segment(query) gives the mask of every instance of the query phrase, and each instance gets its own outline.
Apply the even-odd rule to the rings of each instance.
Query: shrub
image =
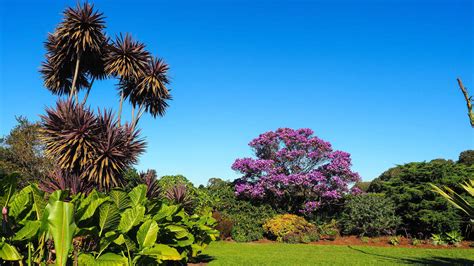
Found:
[[[435,245],[447,245],[447,244],[445,240],[445,239],[442,234],[432,234],[431,241],[432,239],[432,244]]]
[[[220,212],[217,211],[213,212],[212,216],[216,221],[216,225],[214,228],[219,231],[220,235],[219,236],[221,240],[224,240],[230,238],[231,236],[232,231],[234,223],[232,220],[224,216],[223,216]]]
[[[352,234],[374,236],[389,234],[394,231],[400,220],[395,214],[395,210],[393,202],[389,199],[380,194],[369,193],[350,197],[345,204],[345,206],[340,221],[344,234]]]
[[[455,231],[459,231],[463,222],[459,212],[453,207],[441,196],[437,194],[429,184],[432,183],[439,187],[447,186],[456,191],[461,191],[460,185],[469,180],[474,174],[474,166],[469,166],[451,161],[443,160],[434,160],[430,162],[410,163],[392,168],[385,172],[371,183],[368,191],[383,193],[394,202],[396,214],[401,217],[402,221],[400,228],[405,230],[412,235],[426,237],[444,232]],[[461,196],[466,195],[461,192]]]
[[[229,217],[234,223],[231,235],[234,240],[240,242],[247,242],[262,239],[264,235],[264,231],[262,226],[267,219],[274,217],[276,213],[270,206],[262,204],[263,205],[253,205],[249,202],[241,200],[237,200],[234,205],[230,206],[230,208],[222,213]]]
[[[302,217],[296,215],[290,214],[285,214],[281,215],[278,215],[266,221],[263,227],[266,234],[270,239],[275,239],[280,242],[288,242],[293,243],[304,242],[302,243],[314,241],[319,239],[316,226],[308,222]]]
[[[371,182],[370,181],[368,182],[359,181],[354,184],[354,188],[355,187],[359,189],[363,192],[367,192]]]
[[[317,226],[322,239],[331,240],[335,240],[336,238],[339,234],[339,228],[336,220],[334,219],[333,219],[328,222],[323,223]]]
[[[400,244],[400,237],[398,236],[392,236],[394,237],[390,237],[389,242],[391,245],[396,246]]]
[[[423,241],[419,239],[415,238],[411,240],[413,241],[411,242],[413,246],[417,246],[423,243]]]
[[[232,169],[241,173],[241,177],[236,180],[235,191],[240,197],[270,204],[273,208],[283,210],[288,213],[308,215],[315,212],[320,206],[329,205],[340,200],[345,195],[350,192],[349,184],[360,180],[359,175],[351,170],[351,161],[350,154],[342,151],[334,151],[329,143],[314,136],[311,129],[299,129],[281,128],[274,131],[266,132],[250,142],[249,146],[255,151],[256,159],[246,158],[237,159],[232,165]]]

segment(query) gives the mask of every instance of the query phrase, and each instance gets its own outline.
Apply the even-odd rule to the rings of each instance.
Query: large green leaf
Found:
[[[180,239],[185,237],[188,236],[188,232],[187,229],[181,226],[175,225],[169,225],[165,227],[167,229],[173,233],[175,234],[176,238]]]
[[[142,224],[137,232],[137,241],[141,249],[145,248],[146,247],[152,247],[155,243],[157,238],[158,230],[158,225],[155,221],[151,220],[147,220]]]
[[[155,244],[152,248],[148,248],[143,250],[140,254],[146,256],[150,256],[155,258],[159,260],[180,260],[183,258],[182,257],[176,249],[166,245],[162,244]]]
[[[124,192],[116,189],[109,192],[109,196],[110,198],[114,203],[119,210],[122,211],[130,207],[130,200],[127,193]]]
[[[37,220],[35,221],[27,221],[27,223],[17,232],[16,233],[13,239],[13,240],[18,241],[29,239],[36,235],[37,232],[41,225],[41,221]]]
[[[141,184],[132,189],[133,190],[129,192],[129,196],[131,200],[132,206],[145,205],[146,200],[147,200],[146,196],[147,188],[145,185]]]
[[[129,252],[134,251],[137,249],[135,244],[127,235],[121,234],[113,241],[113,242],[118,245],[125,245]]]
[[[76,228],[76,225],[74,221],[74,206],[72,203],[59,201],[49,203],[46,207],[49,214],[48,217],[49,230],[53,237],[55,247],[56,255],[56,265],[66,265],[68,253],[71,248],[72,244],[72,240],[73,234]]]
[[[77,209],[76,214],[76,220],[79,222],[88,219],[93,216],[101,204],[108,200],[108,198],[106,197],[100,197],[100,195],[94,190],[93,192],[89,194],[89,196],[82,201]]]
[[[94,265],[105,266],[124,266],[128,265],[128,259],[125,257],[112,253],[107,253],[100,256],[100,257],[96,259],[95,263],[97,263]]]
[[[0,258],[6,261],[18,261],[22,259],[22,257],[15,247],[7,243],[2,243],[4,242],[0,243]]]
[[[111,266],[124,266],[128,265],[128,261],[127,258],[113,253],[106,253],[96,259],[92,255],[88,254],[81,254],[78,259],[78,264],[81,265],[90,265]]]
[[[123,233],[126,233],[133,227],[137,225],[143,220],[145,212],[145,207],[141,206],[137,206],[132,208],[127,209],[121,214],[121,218],[117,229]]]
[[[173,216],[179,208],[179,207],[175,205],[169,206],[163,203],[159,211],[153,217],[154,220],[158,222],[162,221],[163,220],[171,220],[172,215]],[[171,218],[170,219],[166,219],[169,218]]]
[[[31,188],[32,197],[33,201],[33,208],[36,213],[36,218],[39,220],[41,220],[43,216],[44,210],[46,206],[47,203],[44,197],[44,192],[41,191],[36,185],[32,185]]]
[[[9,212],[9,216],[14,217],[15,219],[19,218],[20,213],[21,213],[26,210],[28,206],[31,201],[31,194],[30,196],[31,187],[27,186],[17,193],[16,193],[11,201],[9,206],[10,208]]]
[[[105,203],[100,206],[99,213],[99,225],[100,231],[99,236],[101,236],[104,231],[108,229],[114,229],[118,226],[120,219],[120,214],[119,210],[115,204],[111,203]]]

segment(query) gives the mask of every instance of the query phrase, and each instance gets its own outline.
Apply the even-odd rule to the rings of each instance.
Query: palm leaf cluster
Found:
[[[45,87],[49,89],[52,93],[60,95],[67,94],[72,95],[81,89],[90,87],[90,78],[101,79],[105,78],[104,63],[104,58],[107,52],[108,40],[104,32],[105,24],[103,14],[93,10],[93,6],[86,3],[75,8],[67,8],[64,12],[64,19],[58,26],[53,33],[49,34],[48,38],[45,44],[46,52],[46,59],[43,63],[40,72],[42,73]]]
[[[99,189],[107,189],[121,184],[123,170],[136,163],[140,154],[144,151],[145,145],[144,141],[139,138],[139,131],[133,129],[129,124],[119,125],[110,111],[99,112],[97,116],[88,108],[70,101],[59,100],[55,109],[50,108],[46,110],[46,115],[42,116],[42,139],[45,144],[46,155],[55,160],[60,168],[98,185]]]
[[[185,184],[178,184],[176,185],[171,187],[166,191],[164,196],[167,200],[173,204],[177,204],[182,205],[184,209],[188,211],[192,210],[194,203],[193,198],[188,191]]]
[[[86,179],[82,178],[76,174],[71,174],[67,171],[64,171],[60,169],[57,169],[44,178],[42,178],[38,184],[38,187],[43,191],[48,193],[52,193],[57,190],[67,190],[71,195],[75,195],[79,193],[88,194],[92,191],[94,187],[94,183]]]
[[[148,170],[145,172],[141,172],[140,175],[140,179],[143,184],[146,185],[147,189],[147,198],[150,199],[158,198],[160,197],[162,192],[161,188],[158,183],[156,171],[151,169],[152,170]]]
[[[468,215],[472,224],[474,225],[474,206],[467,200],[457,193],[452,189],[446,186],[441,188],[435,185],[431,184],[432,188],[439,194],[451,203],[455,207],[459,209]],[[470,181],[460,185],[471,197],[474,197],[474,179],[471,179]]]

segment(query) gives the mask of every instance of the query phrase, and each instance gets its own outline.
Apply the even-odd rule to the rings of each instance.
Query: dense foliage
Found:
[[[54,262],[58,265],[66,265],[67,261],[75,261],[82,265],[94,265],[106,261],[115,265],[152,265],[168,261],[187,261],[192,257],[198,255],[206,245],[217,237],[217,231],[212,228],[214,220],[209,213],[201,216],[186,214],[180,206],[165,204],[159,201],[149,201],[146,196],[146,185],[140,185],[134,188],[128,193],[118,189],[111,190],[107,195],[94,190],[87,196],[80,194],[69,196],[67,192],[58,190],[49,195],[42,192],[34,185],[27,186],[19,192],[14,192],[15,188],[11,177],[4,177],[2,184],[12,184],[2,190],[1,199],[2,205],[5,206],[4,223],[1,234],[1,259],[8,261],[25,261],[39,263]]]
[[[382,194],[368,193],[354,196],[351,197],[346,201],[344,209],[340,219],[340,223],[345,234],[354,234],[362,236],[377,236],[387,234],[394,234],[396,227],[400,222],[400,218],[395,215],[395,207],[392,201]]]
[[[40,124],[31,122],[23,117],[17,117],[16,119],[18,124],[12,129],[8,135],[0,139],[0,170],[7,174],[18,173],[20,178],[19,183],[20,186],[26,186],[28,182],[30,182],[48,175],[52,168],[52,162],[44,156],[44,152],[43,145],[40,140]]]
[[[459,156],[458,163],[460,163],[465,164],[471,166],[469,165],[474,165],[474,150],[468,150],[461,152]]]
[[[235,196],[234,187],[233,183],[216,178],[209,179],[208,186],[199,189],[201,195],[205,195],[210,207],[215,213],[215,217],[218,218],[218,227],[225,238],[227,236],[226,232],[230,231],[230,234],[233,240],[243,242],[258,240],[264,238],[264,231],[262,226],[266,220],[275,216],[277,212],[269,205],[264,203],[256,204],[245,200],[239,199]]]
[[[299,243],[306,243],[318,240],[319,236],[316,226],[308,222],[302,217],[296,215],[290,214],[285,214],[281,215],[278,215],[266,221],[263,226],[264,230],[266,234],[270,239],[274,239],[280,242]]]
[[[460,230],[463,223],[462,218],[457,210],[453,207],[441,196],[437,194],[429,184],[431,183],[438,186],[447,186],[457,191],[461,192],[459,185],[467,181],[474,176],[474,166],[469,166],[451,161],[438,159],[428,162],[410,163],[392,168],[385,172],[371,183],[369,191],[383,193],[388,197],[394,201],[396,213],[402,220],[401,228],[416,236],[429,237],[434,233],[440,233]]]
[[[249,158],[236,159],[231,168],[243,174],[236,182],[236,193],[243,198],[247,198],[268,203],[277,209],[282,209],[288,212],[296,214],[300,213],[309,214],[314,212],[321,206],[330,204],[338,200],[345,194],[350,192],[349,184],[360,180],[359,175],[351,170],[351,161],[350,156],[347,152],[333,150],[330,143],[313,136],[313,131],[309,129],[300,129],[280,128],[274,132],[272,131],[264,133],[249,143],[256,155],[257,159]]]

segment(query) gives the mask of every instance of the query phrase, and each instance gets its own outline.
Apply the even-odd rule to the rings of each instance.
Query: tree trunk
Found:
[[[76,58],[76,63],[74,75],[71,88],[70,94],[69,96],[69,100],[71,100],[73,95],[75,96],[76,102],[77,104],[78,100],[78,97],[76,92],[76,88],[77,78],[79,73],[80,61],[81,54],[79,52],[77,59]]]

